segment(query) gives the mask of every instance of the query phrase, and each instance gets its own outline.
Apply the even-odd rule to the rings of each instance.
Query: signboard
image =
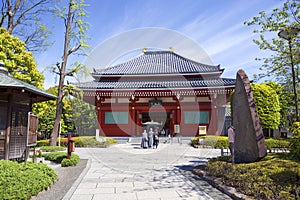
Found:
[[[162,105],[162,101],[160,100],[151,100],[147,103],[149,103],[149,107],[160,105]]]
[[[174,133],[179,134],[180,132],[180,125],[179,124],[175,124],[174,127]]]
[[[206,126],[199,126],[199,132],[198,130],[199,136],[205,136],[207,133]]]
[[[29,112],[28,114],[27,137],[27,146],[35,146],[36,144],[37,139],[38,125],[38,116],[33,114],[34,113]]]

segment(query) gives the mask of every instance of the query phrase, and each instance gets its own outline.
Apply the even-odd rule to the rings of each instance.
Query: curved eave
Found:
[[[92,73],[92,76],[94,79],[105,78],[128,77],[164,77],[182,76],[191,76],[200,75],[198,76],[207,75],[219,75],[219,76],[223,73],[224,69],[223,69],[219,71],[210,72],[194,73],[184,73],[162,74],[96,74]]]

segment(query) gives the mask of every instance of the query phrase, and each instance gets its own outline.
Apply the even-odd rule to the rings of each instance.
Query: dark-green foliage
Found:
[[[291,156],[298,160],[300,160],[300,122],[294,122],[289,128],[289,130],[292,134],[291,142],[290,151]]]
[[[57,177],[53,169],[42,163],[34,163],[30,162],[24,163],[20,163],[12,161],[0,160],[0,199],[7,199],[5,200],[11,199],[15,200],[16,199],[30,199],[30,197],[36,195],[43,190],[49,187]]]
[[[297,195],[297,191],[300,191],[299,179],[300,179],[300,163],[295,161],[279,158],[276,156],[268,156],[260,162],[251,163],[247,164],[238,164],[234,165],[228,162],[219,161],[213,162],[209,162],[207,168],[208,173],[213,176],[221,178],[223,183],[227,185],[236,188],[240,192],[247,195],[252,196],[256,199],[300,199],[299,192]]]

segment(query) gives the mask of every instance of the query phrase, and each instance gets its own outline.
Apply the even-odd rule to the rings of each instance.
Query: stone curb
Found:
[[[211,177],[213,176],[208,176],[206,172],[202,170],[199,169],[195,170],[195,167],[192,171],[194,174],[199,176],[204,180],[214,187],[231,197],[232,199],[237,200],[251,200],[253,199],[245,195],[238,192],[237,192],[235,188],[224,185],[221,181],[221,178]]]
[[[77,179],[73,184],[69,190],[63,198],[62,200],[67,200],[71,199],[72,196],[75,191],[80,183],[81,183],[82,180],[87,173],[88,171],[91,167],[91,163],[92,163],[91,159],[88,159],[88,160],[87,164],[85,168],[81,173],[79,177]]]

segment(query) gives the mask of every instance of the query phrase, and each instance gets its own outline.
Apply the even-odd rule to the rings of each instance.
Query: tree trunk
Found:
[[[73,14],[72,11],[72,0],[70,0],[69,5],[68,14],[65,28],[66,28],[64,43],[64,48],[63,57],[62,61],[60,65],[57,65],[59,72],[59,76],[58,95],[56,109],[56,116],[53,129],[51,135],[50,146],[56,146],[56,142],[58,134],[59,126],[62,114],[62,110],[63,104],[62,99],[63,101],[63,89],[65,77],[66,67],[69,54],[69,35],[71,31],[71,19]]]

